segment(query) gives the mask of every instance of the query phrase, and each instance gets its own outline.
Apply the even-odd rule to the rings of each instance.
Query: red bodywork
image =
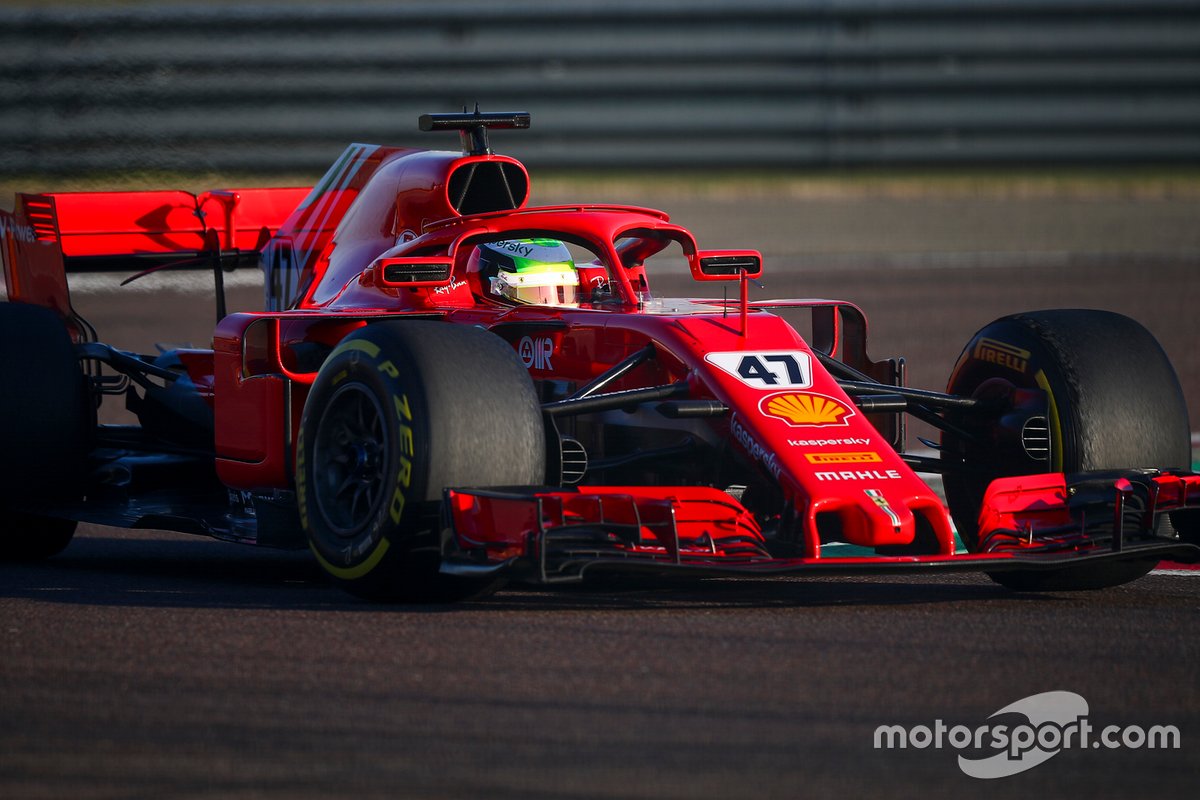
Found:
[[[14,213],[0,215],[8,299],[53,307],[81,339],[68,294],[66,272],[140,257],[186,259],[256,258],[266,272],[265,312],[231,314],[216,325],[212,351],[189,351],[180,357],[195,387],[213,409],[215,470],[222,484],[235,492],[284,494],[293,488],[294,448],[302,409],[319,367],[304,352],[333,347],[348,333],[379,318],[431,318],[489,329],[512,344],[550,405],[649,347],[655,355],[613,381],[606,392],[673,386],[678,397],[727,410],[689,422],[696,436],[714,442],[779,495],[755,513],[722,487],[641,483],[498,492],[446,486],[446,517],[457,551],[471,556],[455,569],[522,568],[537,581],[579,576],[585,569],[686,569],[715,574],[771,574],[795,570],[994,569],[1009,563],[1052,567],[1121,550],[1121,529],[1105,552],[1063,534],[1049,543],[1038,531],[1061,531],[1073,525],[1064,475],[1046,474],[996,481],[981,511],[982,531],[1006,531],[1002,546],[982,555],[957,553],[953,525],[942,501],[905,460],[899,414],[864,411],[821,362],[827,355],[888,386],[903,385],[902,363],[868,359],[864,315],[850,303],[822,300],[746,301],[747,268],[730,275],[707,269],[705,260],[758,259],[755,251],[703,251],[690,233],[656,210],[613,206],[525,207],[529,178],[522,164],[507,157],[353,145],[314,189],[226,189],[195,195],[182,192],[61,193],[20,196]],[[583,278],[605,288],[605,298],[573,308],[505,305],[485,299],[466,265],[476,242],[549,236],[586,248],[596,259],[580,266]],[[666,301],[650,295],[647,262],[661,245],[674,249],[697,280],[732,280],[741,301]],[[1200,476],[1164,475],[1149,478],[1155,513],[1200,507]],[[389,278],[389,266],[422,260],[451,266],[444,279],[404,282]],[[800,309],[812,315],[812,332],[806,338],[775,313]],[[767,526],[794,545],[790,556],[771,549]],[[603,545],[569,543],[572,532],[599,533]],[[833,556],[831,541],[863,548],[852,556]],[[1177,544],[1175,557],[1195,557],[1189,548]]]

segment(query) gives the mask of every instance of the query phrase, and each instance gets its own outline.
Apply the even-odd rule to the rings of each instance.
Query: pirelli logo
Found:
[[[1010,369],[1019,373],[1023,373],[1027,371],[1030,352],[1007,343],[985,337],[980,339],[975,348],[973,354],[976,359]]]
[[[877,463],[883,461],[879,453],[868,451],[852,452],[810,453],[805,454],[808,461],[813,464],[869,463]]]

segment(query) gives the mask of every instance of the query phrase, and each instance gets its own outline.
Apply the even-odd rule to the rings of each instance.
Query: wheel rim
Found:
[[[320,419],[315,439],[313,457],[314,492],[317,508],[330,529],[340,538],[352,538],[362,531],[374,518],[383,494],[387,467],[388,443],[382,408],[374,394],[360,384],[352,383],[342,387],[334,394]]]

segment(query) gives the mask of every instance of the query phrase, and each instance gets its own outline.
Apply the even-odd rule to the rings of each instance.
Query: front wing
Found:
[[[927,553],[897,554],[866,550],[859,556],[834,555],[836,542],[792,542],[792,547],[764,534],[754,516],[728,493],[705,487],[610,487],[482,489],[449,489],[445,501],[446,549],[442,572],[465,576],[504,575],[544,584],[581,581],[588,574],[686,574],[698,577],[769,577],[800,574],[818,575],[1065,570],[1099,562],[1168,560],[1187,563],[1200,562],[1200,548],[1181,540],[1171,526],[1161,525],[1164,513],[1195,528],[1200,514],[1200,475],[1141,471],[1084,475],[1045,474],[995,480],[987,493],[980,517],[980,549],[985,552]],[[818,553],[818,557],[779,554],[783,552]]]

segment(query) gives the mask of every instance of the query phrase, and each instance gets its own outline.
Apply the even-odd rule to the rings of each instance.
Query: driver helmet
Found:
[[[568,248],[560,240],[544,238],[504,240],[478,245],[468,261],[468,273],[477,273],[482,294],[499,302],[559,306],[574,306],[578,304],[579,276]]]

